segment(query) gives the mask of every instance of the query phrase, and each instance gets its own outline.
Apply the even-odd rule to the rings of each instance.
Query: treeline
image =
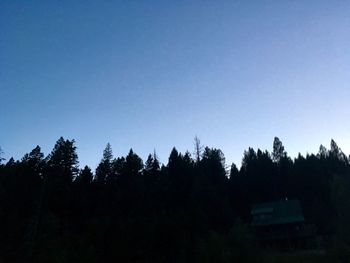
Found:
[[[107,144],[100,162],[94,173],[88,166],[79,170],[75,141],[61,138],[56,143],[51,153],[45,157],[38,146],[20,160],[16,161],[12,158],[6,162],[0,157],[0,261],[9,262],[124,262],[222,262],[241,261],[248,258],[252,261],[257,260],[253,252],[254,246],[249,236],[250,209],[253,204],[287,198],[300,200],[307,223],[317,226],[318,234],[334,242],[340,242],[346,246],[350,243],[350,228],[348,224],[350,217],[350,160],[332,139],[329,150],[321,145],[318,154],[300,155],[293,160],[288,156],[279,138],[274,139],[272,152],[250,149],[244,152],[240,170],[233,164],[227,172],[224,155],[221,150],[202,146],[199,140],[195,138],[195,153],[179,153],[174,147],[166,164],[160,164],[156,153],[150,154],[145,162],[131,149],[126,157],[113,157],[111,145]]]

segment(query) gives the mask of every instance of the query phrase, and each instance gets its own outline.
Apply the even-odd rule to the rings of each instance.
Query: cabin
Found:
[[[308,247],[316,233],[315,227],[306,225],[305,220],[299,200],[282,200],[276,202],[262,203],[254,205],[251,210],[251,219],[252,217],[251,226],[252,226],[256,242],[263,246],[279,248],[293,248],[291,247],[299,248]]]

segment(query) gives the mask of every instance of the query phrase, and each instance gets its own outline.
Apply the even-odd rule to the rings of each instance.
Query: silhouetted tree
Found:
[[[153,154],[149,154],[145,163],[145,171],[146,175],[156,175],[156,174],[160,169],[160,165],[158,159],[158,158],[155,152]]]
[[[112,161],[113,157],[112,150],[110,143],[107,143],[107,144],[103,152],[103,157],[96,169],[96,181],[100,183],[105,183],[107,179],[111,179],[112,176],[113,178],[113,172]]]
[[[282,143],[278,137],[275,137],[274,139],[273,146],[272,159],[273,161],[279,163],[282,158],[286,157],[286,153],[284,149],[284,147]]]
[[[56,143],[52,151],[47,158],[47,163],[49,170],[49,175],[61,176],[62,180],[68,183],[72,182],[73,178],[77,175],[79,171],[78,166],[78,157],[76,151],[75,140],[66,140],[61,136]]]
[[[78,176],[77,176],[75,180],[77,183],[86,185],[92,182],[93,176],[91,169],[87,166],[85,166],[84,169],[81,169]]]
[[[113,175],[114,173],[117,177],[121,175],[123,172],[125,168],[125,163],[126,161],[124,157],[119,157],[115,159],[112,161],[112,165]]]
[[[347,158],[346,156],[338,146],[336,142],[332,139],[330,145],[330,149],[329,153],[330,157],[338,160],[345,163],[347,162]]]
[[[11,157],[6,164],[7,169],[8,168],[12,168],[11,167],[15,166],[16,162],[13,157]]]
[[[41,152],[41,148],[38,146],[36,146],[29,154],[25,154],[23,158],[22,159],[22,163],[26,165],[28,168],[40,175],[42,174],[44,166],[45,166],[44,158],[44,154]]]
[[[195,135],[194,142],[194,154],[196,162],[199,162],[201,158],[203,151],[203,146],[201,144],[200,139],[196,136]]]
[[[176,148],[174,146],[173,148],[168,159],[168,162],[167,167],[170,169],[174,169],[176,168],[179,161],[179,154]]]
[[[226,171],[225,158],[221,150],[207,147],[202,149],[197,136],[193,158],[189,152],[181,153],[173,147],[166,165],[161,165],[155,152],[149,155],[144,166],[142,160],[131,148],[127,156],[113,157],[111,146],[107,144],[93,180],[93,174],[88,166],[78,170],[78,159],[74,140],[66,140],[61,137],[56,143],[51,153],[45,159],[39,145],[19,161],[12,158],[0,166],[0,261],[11,262],[162,262],[170,260],[176,262],[193,262],[197,260],[238,261],[247,257],[241,254],[253,253],[254,246],[250,246],[248,228],[244,227],[251,222],[250,208],[253,204],[279,200],[286,197],[300,200],[307,224],[317,225],[318,234],[349,244],[349,202],[350,168],[349,159],[332,139],[330,150],[322,146],[317,154],[298,155],[293,161],[287,154],[281,142],[276,136],[272,153],[258,149],[248,148],[244,153],[240,170],[232,163],[230,171]]]
[[[143,162],[141,158],[136,154],[134,153],[132,149],[130,149],[130,150],[127,156],[126,155],[126,160],[124,170],[125,168],[125,173],[131,176],[135,176],[139,175],[139,174],[143,168]]]
[[[237,167],[233,162],[230,169],[230,178],[233,178],[239,175],[239,171]]]
[[[319,148],[319,151],[317,155],[318,157],[324,159],[328,157],[328,152],[326,148],[326,147],[321,144]]]
[[[2,163],[2,161],[6,160],[1,156],[3,155],[3,151],[1,147],[0,148],[0,166]]]
[[[221,150],[213,148],[211,150],[209,147],[205,147],[202,157],[202,164],[203,168],[205,171],[209,171],[211,176],[212,176],[214,181],[225,181],[227,178],[225,168],[225,159],[224,155]]]

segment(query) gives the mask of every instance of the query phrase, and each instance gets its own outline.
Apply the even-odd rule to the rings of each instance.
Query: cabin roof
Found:
[[[296,223],[304,222],[304,218],[300,203],[298,200],[289,200],[287,201],[280,201],[267,203],[263,203],[257,204],[252,207],[251,214],[253,218],[252,223],[253,226],[262,226],[283,224]]]

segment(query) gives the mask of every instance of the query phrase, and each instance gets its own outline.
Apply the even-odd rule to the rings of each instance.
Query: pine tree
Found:
[[[71,182],[73,178],[77,175],[79,171],[78,166],[78,157],[76,151],[75,140],[66,140],[62,137],[60,137],[49,156],[47,158],[47,163],[51,174],[59,174],[63,177],[66,182]]]
[[[282,158],[286,157],[286,153],[284,147],[282,143],[278,137],[275,137],[274,140],[273,145],[272,160],[277,163],[279,163],[280,162]]]
[[[153,155],[151,154],[149,154],[145,163],[145,171],[150,174],[154,174],[157,170],[158,172],[160,168],[160,162],[159,164],[158,158],[155,151],[154,151]]]
[[[125,173],[128,175],[135,176],[139,174],[143,168],[143,162],[141,158],[136,154],[134,153],[132,149],[130,149],[130,150],[127,156],[126,155],[125,169]]]
[[[96,169],[96,181],[101,183],[105,183],[107,179],[107,177],[109,181],[113,175],[112,162],[113,156],[112,149],[110,143],[107,143],[107,144],[103,152],[103,157]]]
[[[233,162],[230,169],[230,178],[234,178],[234,177],[238,176],[239,172],[237,167]]]
[[[22,159],[22,163],[26,165],[28,169],[29,169],[40,175],[41,175],[45,163],[44,160],[44,155],[41,151],[41,150],[40,146],[36,146],[29,154],[25,154],[23,158]]]
[[[85,166],[84,169],[81,169],[78,176],[77,177],[75,181],[76,182],[80,184],[86,185],[90,183],[92,183],[91,182],[93,178],[93,174],[91,170],[88,166]]]
[[[324,159],[328,157],[328,152],[326,148],[326,147],[321,144],[319,148],[319,151],[317,155],[319,158]]]
[[[1,147],[0,148],[0,166],[2,163],[2,161],[6,160],[1,156],[3,155],[3,151]]]
[[[199,162],[202,156],[203,150],[203,146],[201,144],[200,139],[196,136],[195,135],[194,142],[194,151],[195,159],[197,163]]]

